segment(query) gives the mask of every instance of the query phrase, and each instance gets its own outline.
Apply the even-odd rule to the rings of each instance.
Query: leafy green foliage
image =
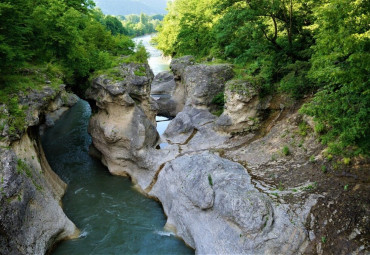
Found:
[[[159,48],[167,55],[175,56],[194,55],[198,60],[216,59],[235,64],[236,76],[240,79],[245,79],[260,91],[260,96],[278,92],[288,93],[297,99],[317,92],[310,103],[303,106],[302,113],[313,115],[316,122],[315,130],[320,136],[323,143],[328,144],[332,153],[343,153],[348,150],[355,154],[363,153],[368,154],[370,150],[370,83],[370,61],[369,2],[362,0],[294,0],[178,0],[168,3],[168,12],[155,40]]]
[[[125,16],[119,16],[118,18],[120,19],[123,26],[125,30],[125,34],[131,36],[139,36],[143,35],[157,32],[156,28],[160,26],[164,17],[163,15],[155,15],[151,16],[141,13],[143,14],[137,15],[133,14]]]
[[[146,50],[145,46],[141,43],[139,43],[136,48],[136,51],[132,55],[125,59],[124,58],[124,62],[129,63],[129,62],[138,63],[148,63],[148,59],[150,56],[150,55]]]
[[[225,96],[223,92],[219,92],[212,100],[211,103],[214,104],[215,108],[214,112],[213,110],[212,112],[214,115],[219,116],[223,113],[224,109],[225,101]]]
[[[63,81],[69,85],[80,84],[94,71],[110,67],[115,56],[132,54],[135,44],[126,36],[122,35],[125,31],[120,21],[116,18],[104,15],[97,10],[90,9],[94,6],[92,0],[70,0],[66,1],[52,0],[15,0],[0,4],[0,62],[1,86],[15,86],[10,82],[5,80],[13,75],[17,75],[18,70],[30,63],[34,65],[43,65],[49,62],[61,66],[64,74]]]
[[[157,43],[157,47],[163,51],[166,55],[179,56],[191,54],[198,56],[204,56],[208,54],[211,47],[211,39],[212,41],[211,28],[215,18],[212,11],[217,1],[215,0],[205,0],[201,1],[193,0],[179,0],[168,3],[168,13],[164,19],[163,25],[158,28],[159,34],[155,41]]]
[[[213,182],[211,174],[209,174],[208,177],[208,181],[210,186],[213,187]]]
[[[282,149],[282,153],[285,157],[286,156],[290,155],[290,150],[288,146],[284,146]]]
[[[368,3],[365,1],[333,0],[315,9],[315,14],[317,18],[316,43],[313,47],[315,52],[311,60],[312,66],[308,76],[316,81],[321,87],[312,102],[303,107],[302,112],[314,116],[318,124],[318,132],[322,134],[321,139],[324,144],[329,144],[332,153],[342,153],[348,146],[355,145],[352,149],[352,153],[356,154],[363,153],[369,153],[370,149],[370,73],[370,33],[368,27],[370,21]]]

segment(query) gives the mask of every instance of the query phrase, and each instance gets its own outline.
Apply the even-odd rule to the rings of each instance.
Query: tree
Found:
[[[317,21],[315,35],[316,43],[313,47],[314,54],[311,60],[312,67],[308,75],[321,86],[313,101],[305,106],[302,111],[315,117],[316,121],[326,129],[321,138],[324,144],[330,144],[330,148],[335,152],[339,152],[351,145],[357,145],[354,151],[356,153],[370,153],[370,141],[368,137],[370,132],[370,33],[368,25],[370,24],[369,5],[367,1],[331,0],[315,9],[315,14]]]

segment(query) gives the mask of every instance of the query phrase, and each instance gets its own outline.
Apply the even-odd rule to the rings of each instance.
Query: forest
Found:
[[[306,102],[301,109],[301,113],[313,116],[316,123],[315,129],[323,144],[327,144],[332,152],[353,155],[368,154],[370,150],[370,88],[369,84],[370,62],[369,1],[361,0],[178,0],[168,2],[168,13],[162,22],[162,15],[149,16],[145,14],[113,17],[104,15],[91,0],[14,0],[0,2],[0,101],[15,107],[14,114],[18,113],[16,98],[11,102],[8,95],[19,90],[40,86],[46,80],[60,80],[78,93],[83,91],[91,74],[114,65],[117,56],[134,54],[135,46],[130,37],[152,32],[157,28],[159,33],[155,40],[157,47],[167,55],[177,57],[192,54],[201,62],[227,62],[233,64],[237,78],[246,80],[258,88],[261,97],[277,93],[287,93],[297,100],[304,98]],[[146,50],[138,50],[137,60],[145,60]]]
[[[24,126],[24,110],[19,107],[17,93],[21,92],[26,93],[31,89],[39,89],[46,85],[55,86],[62,84],[67,84],[68,88],[81,96],[88,85],[89,77],[95,72],[115,66],[120,56],[129,56],[125,61],[140,62],[145,62],[147,55],[144,46],[139,46],[135,50],[135,44],[123,29],[122,24],[117,18],[105,15],[98,9],[94,8],[94,2],[90,0],[14,0],[0,2],[0,120],[0,132],[4,124],[5,119],[8,123],[11,131],[22,130]],[[7,111],[3,110],[2,104],[6,105]]]
[[[11,79],[11,75],[18,73],[30,66],[49,65],[49,69],[59,69],[64,75],[63,80],[68,84],[74,84],[78,81],[89,76],[93,71],[109,67],[112,63],[114,56],[132,54],[135,46],[130,38],[121,34],[110,31],[109,23],[103,23],[100,19],[102,14],[91,8],[95,5],[89,0],[68,0],[64,1],[54,0],[15,0],[13,1],[0,3],[0,62],[1,84],[2,88],[7,85],[7,80]]]
[[[141,36],[146,34],[155,33],[157,32],[156,28],[160,25],[164,17],[164,15],[159,14],[151,16],[143,13],[139,15],[134,14],[123,16],[121,15],[117,17],[119,18],[125,30],[124,34],[131,36]]]
[[[237,78],[246,80],[259,89],[261,97],[277,93],[285,93],[298,100],[304,99],[305,103],[299,112],[315,117],[315,131],[320,137],[321,142],[329,147],[330,153],[355,155],[368,154],[370,150],[370,76],[370,40],[369,23],[370,1],[364,0],[204,0],[177,0],[168,3],[168,13],[159,29],[159,33],[155,40],[157,47],[167,55],[178,57],[185,55],[194,55],[199,61],[212,63],[227,62],[233,64]]]

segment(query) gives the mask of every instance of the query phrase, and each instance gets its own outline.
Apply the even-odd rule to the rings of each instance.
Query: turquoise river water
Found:
[[[53,250],[52,255],[118,254],[194,254],[193,250],[188,247],[180,240],[174,237],[172,233],[168,232],[163,229],[166,219],[160,204],[142,195],[133,189],[133,185],[128,178],[113,176],[109,173],[107,168],[98,161],[88,155],[88,148],[91,143],[91,138],[87,132],[88,121],[92,111],[86,101],[81,100],[59,119],[53,128],[48,129],[42,137],[43,146],[49,162],[54,171],[68,184],[67,191],[63,199],[63,207],[66,214],[77,226],[81,231],[80,238],[73,240],[63,241]],[[159,122],[158,131],[162,134],[169,122]],[[167,68],[156,66],[156,73]]]

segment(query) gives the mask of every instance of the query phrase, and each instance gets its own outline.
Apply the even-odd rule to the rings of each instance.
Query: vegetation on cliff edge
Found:
[[[138,47],[135,54],[135,44],[129,37],[112,29],[111,18],[102,14],[99,10],[93,9],[94,3],[90,0],[14,0],[0,2],[0,123],[2,128],[7,123],[11,131],[22,130],[24,125],[24,109],[19,104],[17,96],[19,92],[27,93],[30,89],[40,89],[45,86],[58,86],[62,83],[66,84],[76,92],[82,95],[87,85],[88,78],[92,73],[109,68],[116,64],[116,59],[123,55],[138,61],[146,61],[147,54],[143,54],[143,47]]]
[[[168,11],[156,40],[157,45],[165,54],[177,57],[185,55],[194,55],[200,60],[226,61],[234,64],[238,78],[246,79],[261,90],[261,96],[277,92],[289,93],[296,98],[314,95],[312,100],[303,107],[301,112],[313,116],[320,129],[321,142],[328,144],[332,153],[368,154],[370,150],[370,74],[370,34],[369,30],[370,18],[369,13],[370,9],[369,0],[312,0],[308,1],[298,0],[177,0],[168,3]]]

